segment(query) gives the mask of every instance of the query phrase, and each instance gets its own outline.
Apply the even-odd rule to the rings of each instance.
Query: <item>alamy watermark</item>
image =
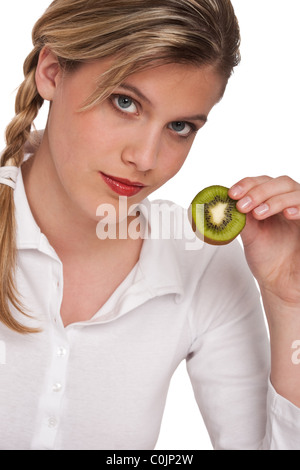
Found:
[[[113,204],[102,204],[97,207],[96,215],[99,219],[96,230],[97,237],[102,240],[109,239],[162,239],[180,239],[185,241],[185,250],[198,250],[202,248],[203,244],[203,239],[199,238],[195,233],[190,222],[190,209],[185,209],[171,202],[166,201],[160,202],[153,202],[146,205],[142,203],[129,206],[127,197],[120,196],[117,209]],[[151,227],[149,227],[148,221],[151,221]],[[204,205],[198,205],[203,207],[204,211]],[[198,211],[200,214],[201,208]]]
[[[6,363],[6,346],[5,342],[0,340],[0,365],[5,365]]]
[[[295,350],[292,355],[291,359],[293,364],[295,365],[299,365],[300,363],[300,340],[296,340],[294,341],[293,342],[291,348]]]

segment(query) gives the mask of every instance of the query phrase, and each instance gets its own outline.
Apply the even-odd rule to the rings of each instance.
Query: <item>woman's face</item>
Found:
[[[68,208],[72,207],[95,219],[98,205],[110,203],[118,207],[119,196],[127,196],[129,205],[138,203],[175,175],[184,163],[198,130],[203,126],[212,107],[220,100],[224,86],[224,80],[210,67],[199,67],[175,64],[161,66],[132,75],[105,101],[84,112],[78,112],[83,104],[94,91],[100,75],[108,69],[110,62],[106,60],[83,65],[71,74],[64,75],[60,72],[55,72],[53,65],[47,76],[52,79],[51,105],[45,138],[41,148],[47,167],[48,179],[55,182],[55,189],[68,204]]]

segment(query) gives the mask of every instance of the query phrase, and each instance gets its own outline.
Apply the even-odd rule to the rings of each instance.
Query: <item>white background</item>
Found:
[[[200,132],[188,159],[178,175],[154,194],[153,198],[170,199],[186,207],[199,190],[211,184],[230,186],[243,177],[265,174],[275,177],[286,173],[300,182],[300,145],[299,141],[300,85],[300,33],[299,26],[300,4],[298,0],[232,0],[240,23],[242,38],[242,62],[230,80],[226,94],[210,115],[208,124]],[[35,21],[49,4],[50,0],[12,0],[0,3],[1,86],[0,91],[0,148],[4,147],[4,130],[9,121],[13,117],[15,90],[22,81],[22,63],[31,49],[31,30]],[[183,363],[173,377],[157,449],[211,449],[211,444],[195,403]],[[36,121],[37,128],[44,128],[46,117],[46,109]]]

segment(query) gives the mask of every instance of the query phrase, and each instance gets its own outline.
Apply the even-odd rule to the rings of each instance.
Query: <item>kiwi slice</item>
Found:
[[[228,196],[228,188],[223,186],[215,185],[204,189],[196,195],[191,204],[189,211],[189,216],[193,229],[199,237],[209,244],[216,245],[224,245],[229,243],[237,237],[244,227],[246,222],[246,215],[239,212],[236,207],[236,202]]]

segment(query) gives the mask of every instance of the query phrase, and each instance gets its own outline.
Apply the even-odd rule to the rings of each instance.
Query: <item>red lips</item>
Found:
[[[100,172],[101,175],[106,184],[116,193],[121,196],[124,196],[131,197],[139,193],[139,192],[146,186],[141,183],[137,182],[133,182],[129,180],[104,174],[104,173]]]

